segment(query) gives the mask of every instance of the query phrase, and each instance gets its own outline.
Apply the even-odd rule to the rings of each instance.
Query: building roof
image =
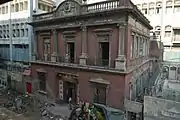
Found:
[[[83,4],[78,1],[74,0],[66,0],[62,2],[56,7],[56,9],[52,12],[48,13],[38,14],[34,15],[34,22],[29,24],[33,25],[33,23],[38,23],[38,24],[43,21],[52,21],[50,20],[54,19],[54,15],[55,15],[55,17],[57,12],[59,16],[58,10],[59,11],[63,11],[61,10],[63,7],[64,3],[69,2],[76,2],[80,8],[78,8],[84,10],[82,11],[75,14],[77,15],[72,16],[72,15],[67,17],[68,18],[72,17],[75,18],[78,16],[86,16],[98,14],[103,13],[108,13],[116,11],[123,11],[127,12],[131,14],[135,17],[139,19],[142,23],[150,29],[152,29],[152,26],[151,26],[149,21],[138,9],[130,0],[111,0],[98,2],[90,4]],[[112,3],[115,5],[111,8],[112,7],[103,7],[106,3],[110,5]],[[94,7],[96,8],[98,6],[102,6],[102,7],[101,9],[90,9]],[[64,15],[59,17],[58,18],[58,19],[63,18],[65,17]]]
[[[0,0],[0,4],[4,4],[4,3],[12,1],[13,0]]]

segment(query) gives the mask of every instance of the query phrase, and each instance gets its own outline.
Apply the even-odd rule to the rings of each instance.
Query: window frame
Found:
[[[46,77],[46,73],[39,72],[38,74],[39,86],[39,90],[42,91],[46,92],[46,79],[47,81]]]

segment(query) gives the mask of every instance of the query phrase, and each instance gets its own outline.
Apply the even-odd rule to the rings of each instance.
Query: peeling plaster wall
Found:
[[[175,101],[180,102],[180,84],[178,80],[177,81],[175,80],[165,80],[163,86],[162,93],[162,97],[165,99],[171,100]]]
[[[178,102],[162,99],[154,97],[146,96],[144,98],[144,120],[180,120],[180,102]]]

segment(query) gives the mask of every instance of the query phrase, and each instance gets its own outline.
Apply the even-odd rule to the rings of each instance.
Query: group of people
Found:
[[[76,116],[79,120],[105,120],[102,114],[93,104],[94,103],[86,103],[84,102],[80,104],[78,108],[80,109],[77,114],[77,111],[75,112]],[[74,109],[72,107],[72,98],[70,97],[68,101],[69,103],[69,108],[70,110]]]
[[[80,118],[82,116],[87,120],[104,120],[102,113],[93,105],[93,103],[88,104],[90,103],[83,103],[81,106]]]

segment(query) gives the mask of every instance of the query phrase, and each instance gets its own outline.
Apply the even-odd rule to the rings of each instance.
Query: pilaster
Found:
[[[47,61],[48,61],[48,54],[44,54],[44,60]]]
[[[31,58],[32,56],[32,61],[35,61],[37,56],[37,35],[35,31],[33,32],[34,36],[33,34],[34,38],[32,41],[32,47],[31,45],[32,49],[32,54]]]
[[[58,37],[57,30],[54,29],[52,32],[53,32],[53,54],[51,56],[51,62],[57,62],[57,58],[58,48]]]
[[[126,35],[125,37],[126,33],[126,24],[122,25],[119,24],[117,25],[119,30],[119,35],[118,33],[119,36],[118,41],[119,39],[118,50],[118,55],[115,61],[115,68],[121,70],[126,71],[126,58],[124,54],[126,54],[124,52],[125,46],[124,48],[125,41]]]
[[[87,57],[88,59],[87,52],[87,28],[88,27],[84,26],[82,28],[82,53],[81,54],[79,63],[82,65],[86,65],[87,63]]]

